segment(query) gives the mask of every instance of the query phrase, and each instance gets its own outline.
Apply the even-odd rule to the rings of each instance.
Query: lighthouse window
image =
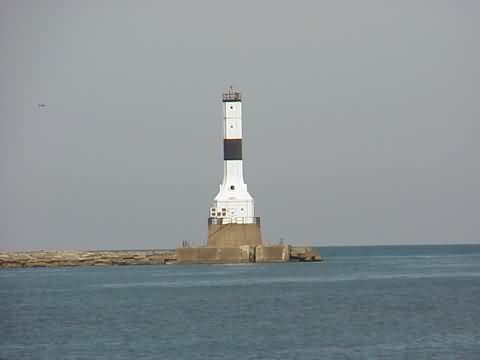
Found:
[[[229,108],[233,110],[233,106],[229,106],[231,107]]]
[[[234,184],[233,186],[232,184],[230,187],[231,190],[234,190],[235,188]]]

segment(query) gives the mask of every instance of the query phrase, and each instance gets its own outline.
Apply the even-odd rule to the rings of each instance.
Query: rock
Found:
[[[292,261],[311,262],[322,261],[322,259],[319,252],[309,247],[295,247],[291,246],[290,249],[290,260]]]

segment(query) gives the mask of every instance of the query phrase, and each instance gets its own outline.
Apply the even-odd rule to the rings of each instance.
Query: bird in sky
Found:
[[[40,108],[45,108],[47,105],[43,103],[39,103],[38,106]]]

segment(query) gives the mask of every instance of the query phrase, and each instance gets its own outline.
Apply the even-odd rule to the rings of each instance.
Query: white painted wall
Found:
[[[224,172],[223,179],[218,192],[211,206],[209,216],[219,218],[249,218],[254,217],[254,200],[248,192],[243,176],[243,160],[230,160],[224,162]],[[223,102],[223,115],[224,139],[242,139],[242,104],[239,100],[238,102]]]
[[[242,108],[241,110],[242,104],[239,100],[238,102],[223,102],[224,128],[224,139],[242,139]]]

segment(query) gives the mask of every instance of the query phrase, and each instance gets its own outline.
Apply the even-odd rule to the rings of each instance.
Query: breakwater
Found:
[[[176,255],[175,251],[161,250],[132,250],[110,251],[78,251],[39,251],[17,252],[0,252],[0,268],[44,267],[81,266],[101,266],[124,265],[152,265],[167,264],[176,260]]]
[[[252,262],[302,261],[309,262],[322,260],[318,252],[309,247],[299,247],[283,246],[259,246],[252,261],[250,255],[251,249],[247,248],[247,254],[243,254],[241,248],[235,249],[225,248],[221,249],[205,247],[191,248],[181,248],[176,250],[134,250],[100,251],[96,250],[88,251],[73,250],[63,251],[38,251],[16,252],[0,252],[0,268],[58,267],[95,266],[138,265],[158,265],[178,263],[229,263]],[[209,253],[214,250],[214,258],[198,256],[197,251],[201,255],[205,252]],[[229,257],[224,257],[234,250],[239,250]],[[222,255],[217,260],[218,252]]]

